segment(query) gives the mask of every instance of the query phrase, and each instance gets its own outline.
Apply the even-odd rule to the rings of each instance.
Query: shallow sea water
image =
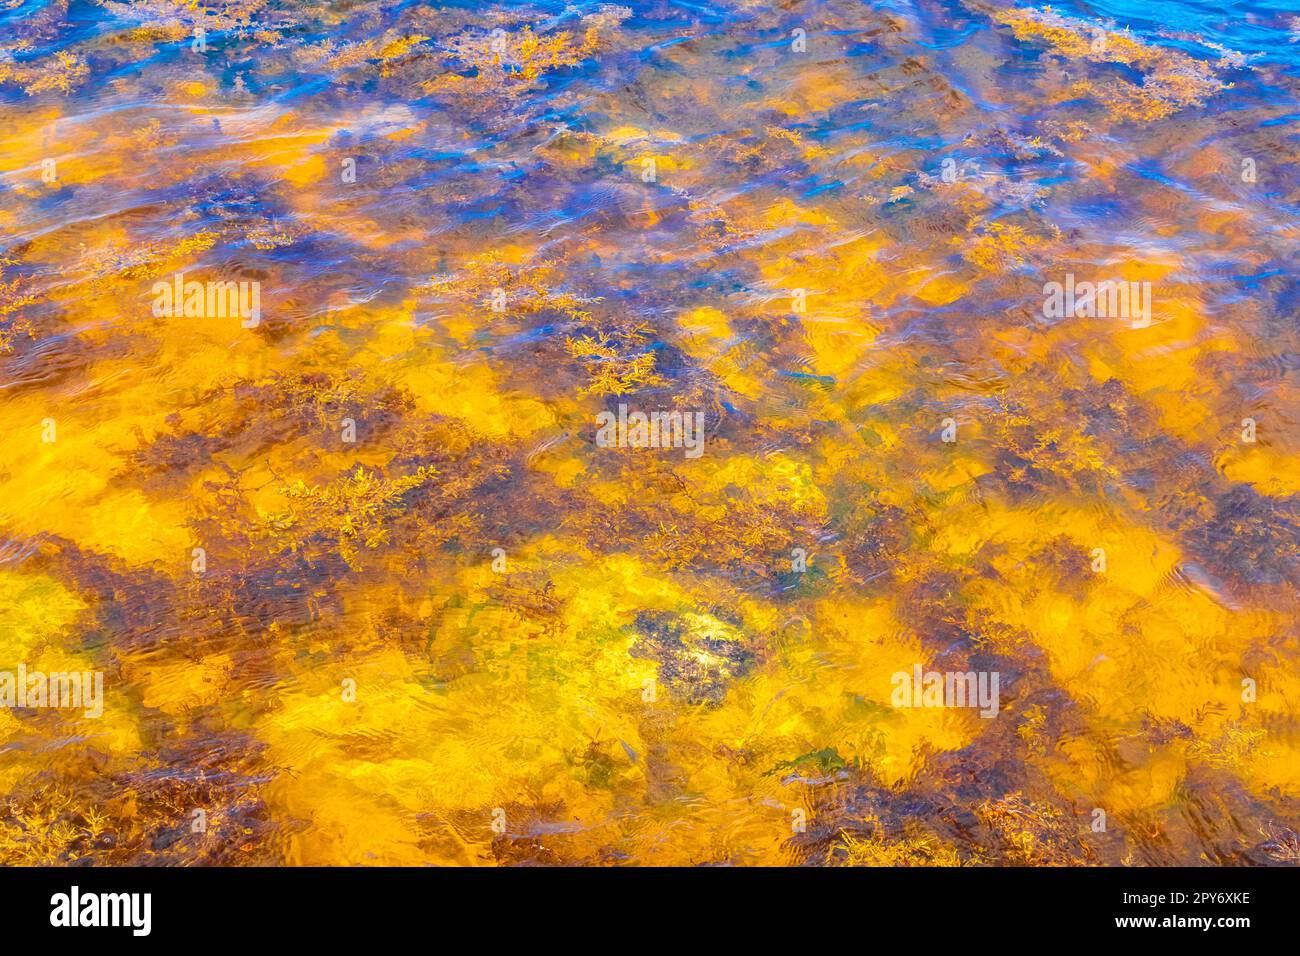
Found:
[[[1300,287],[1300,15],[1281,1],[1018,4],[999,0],[457,4],[0,1],[0,704],[0,863],[779,865],[1262,864],[1300,862]],[[703,448],[608,446],[597,416],[620,409],[701,416]],[[4,677],[24,671],[101,673],[103,715],[4,698]],[[899,706],[898,674],[997,675],[993,707]],[[1052,309],[1044,286],[1108,280],[1150,290],[1150,314],[1092,314]],[[205,294],[186,309],[186,283],[242,283],[258,314],[236,315]]]

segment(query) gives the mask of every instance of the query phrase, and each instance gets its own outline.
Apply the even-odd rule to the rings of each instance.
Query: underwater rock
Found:
[[[659,665],[659,680],[668,691],[692,704],[720,705],[732,680],[747,674],[756,657],[745,645],[739,627],[709,614],[693,612],[678,615],[661,611],[641,611],[632,627],[638,633],[638,640],[631,650],[633,656],[657,661]]]

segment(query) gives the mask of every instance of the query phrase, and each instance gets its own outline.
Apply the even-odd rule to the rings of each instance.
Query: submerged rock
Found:
[[[659,682],[668,692],[693,704],[717,705],[723,701],[731,681],[748,673],[756,656],[746,647],[739,627],[706,613],[690,612],[681,615],[662,611],[641,611],[632,627],[639,637],[631,650],[632,656],[658,661]]]

